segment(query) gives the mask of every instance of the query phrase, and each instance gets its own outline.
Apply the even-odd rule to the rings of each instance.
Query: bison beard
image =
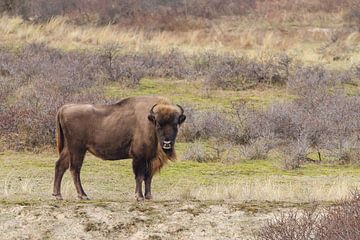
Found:
[[[60,108],[57,115],[57,144],[60,157],[56,163],[53,195],[58,199],[62,199],[61,192],[61,181],[64,173],[69,167],[71,172],[79,199],[89,199],[81,186],[80,171],[86,151],[90,152],[96,156],[105,160],[117,160],[131,158],[136,182],[135,195],[137,199],[143,199],[142,182],[145,182],[145,199],[151,199],[151,179],[168,161],[176,158],[174,146],[179,126],[185,121],[186,117],[181,106],[171,104],[168,99],[160,97],[131,97],[112,105],[96,105],[76,104],[66,105]]]

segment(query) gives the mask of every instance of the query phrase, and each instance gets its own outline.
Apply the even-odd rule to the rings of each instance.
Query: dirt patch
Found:
[[[281,206],[274,205],[265,211],[249,211],[247,205],[254,209],[255,203],[187,201],[129,202],[131,201],[115,202],[51,202],[27,204],[17,203],[1,203],[0,208],[0,239],[124,239],[252,239],[252,233],[258,229],[266,220],[272,218],[274,213],[284,210]]]

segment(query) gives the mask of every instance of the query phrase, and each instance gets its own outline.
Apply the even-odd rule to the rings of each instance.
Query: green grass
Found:
[[[241,91],[223,90],[211,90],[208,96],[204,93],[203,87],[201,81],[193,81],[169,79],[150,79],[146,78],[141,80],[139,88],[131,89],[125,88],[118,84],[112,84],[106,87],[105,92],[107,96],[116,99],[132,96],[147,95],[159,95],[167,97],[176,102],[193,106],[198,109],[229,108],[233,103],[242,102],[246,102],[248,106],[258,107],[264,107],[270,105],[271,103],[291,100],[294,97],[287,93],[285,89],[274,87],[269,88],[267,87]]]
[[[307,188],[318,188],[316,184],[322,185],[318,191],[329,191],[337,185],[343,189],[343,195],[353,187],[357,186],[360,175],[360,167],[349,165],[331,165],[307,164],[296,170],[284,170],[279,160],[263,160],[243,161],[232,165],[220,163],[201,163],[190,161],[179,161],[172,162],[162,169],[160,173],[154,177],[153,190],[157,200],[163,200],[189,198],[204,200],[233,198],[238,199],[247,198],[242,192],[247,192],[249,187],[252,191],[266,192],[259,196],[255,200],[288,200],[288,189],[298,189],[303,193],[311,190]],[[5,202],[24,202],[29,204],[40,201],[53,201],[51,196],[54,170],[54,162],[58,156],[53,153],[45,153],[39,154],[27,153],[5,152],[0,155],[0,177],[1,181],[0,194],[0,199]],[[85,159],[82,171],[82,179],[85,190],[95,202],[118,201],[133,199],[134,181],[131,165],[131,160],[113,161],[102,161],[89,154]],[[65,199],[72,201],[76,200],[76,193],[69,172],[65,172],[62,189]],[[281,191],[275,198],[271,195],[277,190]],[[306,195],[296,196],[296,199],[306,198]],[[268,188],[275,189],[270,192]],[[223,196],[222,191],[227,191]],[[215,192],[213,196],[208,194]]]

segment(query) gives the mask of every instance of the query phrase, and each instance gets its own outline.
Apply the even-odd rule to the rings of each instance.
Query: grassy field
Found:
[[[217,163],[199,163],[191,161],[178,161],[170,163],[154,178],[153,185],[154,201],[136,202],[133,195],[134,183],[130,160],[116,161],[103,161],[91,156],[86,157],[82,171],[83,186],[92,200],[80,201],[76,199],[76,191],[68,171],[65,175],[62,190],[65,201],[57,201],[51,196],[54,166],[57,154],[48,152],[38,154],[30,153],[5,152],[0,155],[1,172],[0,205],[1,238],[15,239],[25,236],[35,239],[91,238],[110,239],[126,238],[139,239],[197,239],[202,238],[251,239],[261,225],[278,214],[294,209],[307,209],[316,205],[325,206],[331,205],[348,196],[351,191],[360,186],[360,167],[308,164],[296,170],[287,171],[282,169],[280,163],[275,160],[261,160],[245,161],[232,165]]]
[[[236,164],[210,163],[202,163],[178,160],[169,164],[154,180],[154,187],[155,199],[160,201],[183,200],[208,200],[261,201],[299,202],[301,203],[315,201],[336,201],[345,197],[359,185],[360,167],[348,165],[344,166],[325,164],[308,164],[296,170],[284,170],[279,162],[275,160],[247,160]],[[2,181],[1,196],[3,203],[11,203],[22,202],[29,204],[52,200],[51,194],[54,163],[57,154],[45,153],[40,154],[5,152],[0,155],[2,170],[0,174]],[[94,201],[132,201],[134,182],[130,160],[116,161],[103,161],[89,155],[85,161],[82,172],[85,189]],[[64,177],[63,194],[66,200],[72,201],[76,199],[76,193],[69,173]]]

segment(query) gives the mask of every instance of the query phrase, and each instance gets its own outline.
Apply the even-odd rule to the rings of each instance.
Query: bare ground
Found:
[[[113,202],[66,202],[49,201],[42,203],[15,203],[3,202],[0,206],[0,239],[253,239],[253,234],[265,220],[274,218],[274,213],[287,209],[293,206],[282,203],[272,203],[268,202],[258,203],[253,202],[243,203],[219,201],[212,202],[187,200],[188,201],[165,201],[137,202],[133,201]]]

